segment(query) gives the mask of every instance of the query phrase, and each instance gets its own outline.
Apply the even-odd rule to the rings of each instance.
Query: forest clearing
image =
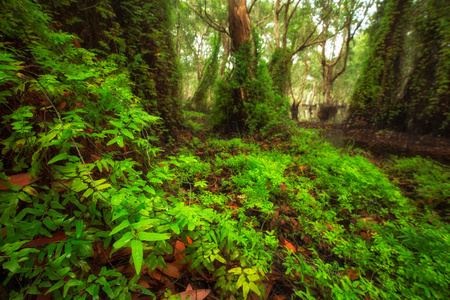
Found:
[[[0,5],[0,299],[184,299],[450,299],[450,267],[450,134],[450,4],[443,0],[321,0],[313,1],[291,0],[85,0],[1,0]]]

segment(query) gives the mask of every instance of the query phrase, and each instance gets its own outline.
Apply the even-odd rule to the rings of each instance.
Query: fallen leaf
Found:
[[[175,264],[171,263],[166,263],[166,264],[168,268],[164,268],[158,267],[158,270],[162,272],[164,274],[171,277],[175,278],[179,278],[181,275],[180,271],[179,270]]]
[[[334,230],[334,227],[331,225],[327,223],[324,224],[331,230]]]
[[[279,300],[287,300],[287,298],[286,297],[282,295],[278,295],[274,294],[274,298],[272,299]]]
[[[176,263],[180,263],[184,258],[184,256],[181,252],[186,249],[184,243],[179,240],[177,240],[174,247],[174,251],[175,261]]]
[[[289,249],[295,252],[296,253],[297,251],[294,245],[283,238],[280,238],[280,242],[281,246],[285,246]]]
[[[10,176],[10,180],[6,181],[7,182],[6,183],[18,185],[22,187],[33,183],[37,181],[40,178],[31,178],[31,177],[30,173],[22,173],[24,174],[20,174],[8,176],[9,178]],[[2,182],[6,182],[4,181],[0,181],[0,190],[8,190],[9,188],[3,185]]]
[[[180,296],[181,298],[181,300],[185,300],[188,299],[188,295],[189,296],[189,300],[201,300],[207,297],[210,292],[210,290],[208,289],[206,290],[188,290],[184,292],[179,293],[173,296]]]
[[[40,246],[45,245],[59,241],[69,238],[70,237],[66,235],[64,231],[60,231],[62,232],[55,233],[52,238],[46,238],[48,237],[43,238],[39,238],[26,243],[21,247],[23,248],[32,248]]]
[[[91,157],[93,161],[100,161],[101,159],[102,158],[94,154],[90,154]]]
[[[358,270],[350,269],[348,269],[344,271],[344,274],[349,277],[350,280],[353,281],[357,279],[359,274]]]

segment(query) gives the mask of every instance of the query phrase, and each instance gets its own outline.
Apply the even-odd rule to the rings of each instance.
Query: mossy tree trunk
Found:
[[[170,11],[168,2],[163,0],[155,0],[150,2],[143,0],[129,0],[125,1],[113,0],[91,0],[80,2],[72,2],[68,4],[56,1],[40,0],[55,14],[54,18],[64,31],[76,34],[80,39],[81,46],[90,49],[94,49],[100,56],[115,55],[119,64],[126,64],[131,71],[130,77],[135,84],[133,92],[143,100],[145,109],[151,114],[162,117],[163,127],[174,134],[181,123],[181,108],[179,96],[180,88],[180,75],[175,48],[172,40]]]
[[[245,130],[246,125],[245,123],[248,116],[247,112],[244,106],[244,102],[249,92],[245,90],[244,83],[248,76],[254,77],[255,62],[253,55],[251,38],[252,36],[252,30],[249,16],[245,0],[228,0],[228,13],[229,31],[231,42],[231,49],[233,54],[240,53],[240,57],[236,59],[237,66],[234,66],[240,71],[232,74],[234,82],[238,84],[233,88],[231,92],[233,111],[229,113],[228,127],[232,128],[235,126],[238,131]]]
[[[351,108],[351,121],[366,121],[371,125],[381,129],[387,128],[402,131],[411,131],[419,133],[429,133],[449,135],[450,123],[450,94],[449,90],[450,58],[450,52],[448,48],[450,41],[450,20],[449,13],[450,5],[448,1],[421,0],[416,1],[406,0],[386,0],[380,10],[377,21],[371,30],[370,52],[361,75],[358,80],[352,97]]]
[[[214,83],[217,77],[218,70],[219,66],[218,56],[221,42],[218,34],[213,41],[213,49],[208,60],[198,86],[192,98],[192,105],[195,110],[199,111],[204,112],[208,111],[207,94],[211,87]]]

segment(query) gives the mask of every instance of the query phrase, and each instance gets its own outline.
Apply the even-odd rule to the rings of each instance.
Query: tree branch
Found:
[[[217,31],[225,34],[229,36],[229,34],[226,29],[226,28],[216,23],[206,12],[206,9],[205,11],[205,15],[203,15],[202,10],[200,7],[200,12],[195,9],[190,3],[186,2],[186,3],[191,10],[206,23],[212,28]],[[206,6],[206,1],[205,4]]]
[[[253,7],[257,0],[253,0],[253,2],[251,4],[249,9],[248,10],[248,11],[249,16],[251,12]]]

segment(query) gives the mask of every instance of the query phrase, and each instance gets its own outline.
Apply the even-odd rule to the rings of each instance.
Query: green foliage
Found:
[[[350,109],[352,118],[356,122],[365,121],[379,128],[389,128],[399,130],[407,130],[420,133],[447,134],[449,121],[448,99],[449,89],[448,41],[450,36],[448,27],[449,21],[448,13],[450,8],[448,2],[423,0],[414,2],[403,0],[386,0],[382,5],[375,22],[369,30],[371,37],[369,44],[369,52],[354,90]]]
[[[389,164],[386,170],[389,175],[393,177],[396,183],[402,185],[407,185],[408,188],[412,188],[407,195],[418,200],[424,204],[429,209],[439,210],[445,207],[450,196],[450,170],[445,166],[439,164],[431,160],[418,157],[413,158],[394,158]]]
[[[176,55],[172,41],[172,20],[171,11],[168,7],[169,3],[163,0],[154,1],[132,0],[125,1],[97,0],[86,3],[81,3],[74,1],[63,3],[41,0],[45,7],[54,13],[54,19],[63,30],[71,33],[79,40],[79,44],[95,53],[101,58],[107,57],[121,68],[126,68],[128,77],[133,83],[131,90],[140,100],[147,113],[161,117],[160,130],[156,133],[165,138],[164,131],[168,130],[172,133],[176,131],[181,121],[181,109],[179,93],[180,89],[180,73]]]
[[[283,97],[287,96],[291,86],[292,68],[293,61],[290,57],[289,50],[284,56],[283,48],[277,47],[273,52],[269,62],[268,66],[272,80],[278,94]]]
[[[287,99],[283,98],[275,92],[272,86],[272,81],[264,61],[259,57],[260,43],[258,36],[254,33],[253,40],[254,46],[250,42],[242,46],[237,53],[234,53],[233,62],[234,69],[227,74],[218,82],[216,90],[216,99],[213,111],[213,119],[216,124],[225,127],[234,131],[246,131],[255,132],[260,130],[264,133],[286,127],[288,110],[288,104]]]

